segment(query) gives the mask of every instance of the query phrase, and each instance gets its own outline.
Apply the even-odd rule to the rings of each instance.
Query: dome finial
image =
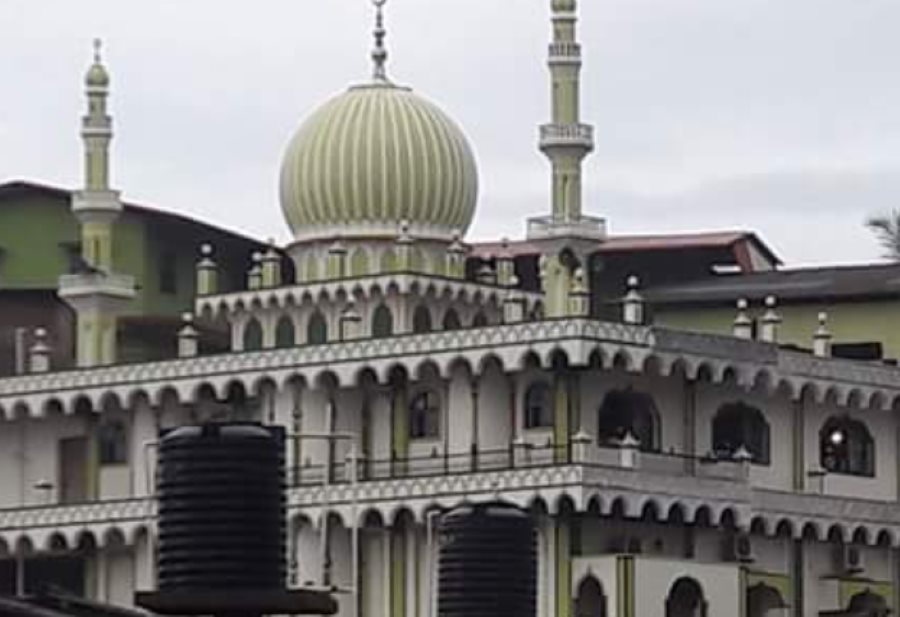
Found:
[[[102,64],[102,39],[98,38],[93,39],[94,59],[94,64]]]
[[[376,8],[376,23],[374,32],[375,42],[375,46],[372,53],[372,57],[374,64],[374,79],[377,81],[387,81],[386,64],[388,53],[384,43],[387,32],[384,26],[384,19],[383,8],[387,0],[371,0]]]

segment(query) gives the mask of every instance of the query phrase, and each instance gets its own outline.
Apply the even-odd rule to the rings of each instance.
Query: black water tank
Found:
[[[159,507],[159,542],[158,575],[160,590],[282,589],[285,581],[285,541],[286,537],[284,435],[282,429],[244,424],[211,424],[178,428],[165,434],[160,442],[158,487]]]
[[[537,575],[536,528],[530,515],[517,507],[502,503],[487,503],[460,507],[443,516],[439,525],[440,550],[439,563],[438,617],[534,617],[536,613],[536,587]]]

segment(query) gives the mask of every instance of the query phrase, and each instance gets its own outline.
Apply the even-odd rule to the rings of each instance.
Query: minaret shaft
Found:
[[[550,124],[541,127],[540,148],[551,161],[552,169],[552,219],[558,223],[576,223],[582,219],[582,161],[593,149],[593,128],[581,122],[580,111],[580,86],[581,52],[576,33],[577,20],[575,2],[561,2],[553,0],[553,41],[550,46],[549,61],[552,88],[551,95],[552,112]]]
[[[76,345],[78,366],[83,367],[111,364],[116,362],[118,319],[135,295],[134,281],[131,276],[116,274],[113,247],[115,223],[122,209],[119,193],[110,188],[110,168],[109,148],[113,136],[112,119],[107,110],[109,77],[101,61],[97,42],[94,62],[86,78],[87,112],[83,118],[81,134],[84,145],[84,173],[83,188],[72,195],[72,210],[80,225],[81,249],[82,262],[73,273],[61,276],[59,294],[77,313]]]

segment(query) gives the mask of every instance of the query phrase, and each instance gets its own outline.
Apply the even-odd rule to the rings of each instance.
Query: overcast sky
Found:
[[[788,263],[841,262],[877,259],[881,251],[862,224],[868,215],[900,206],[900,3],[896,0],[581,0],[581,38],[585,51],[583,115],[597,127],[597,151],[586,161],[586,211],[606,217],[614,234],[737,228],[757,230]],[[289,238],[277,200],[277,179],[283,147],[304,117],[328,97],[368,77],[372,10],[367,0],[0,0],[0,84],[0,180],[27,178],[75,188],[81,180],[78,119],[82,111],[82,81],[95,35],[103,37],[112,77],[115,121],[114,181],[129,200],[181,212],[261,237]],[[536,149],[537,125],[549,118],[546,46],[549,39],[549,0],[388,0],[389,75],[438,103],[466,129],[478,156],[483,190],[470,239],[523,235],[525,216],[548,213],[548,165]]]

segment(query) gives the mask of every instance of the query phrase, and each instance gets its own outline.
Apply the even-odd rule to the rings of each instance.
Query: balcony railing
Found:
[[[576,62],[580,60],[581,56],[581,47],[578,43],[568,42],[562,42],[560,43],[551,43],[549,46],[549,56],[551,62]]]
[[[553,466],[580,465],[590,468],[643,471],[654,474],[672,476],[693,476],[742,483],[749,481],[749,462],[662,452],[643,452],[634,448],[599,445],[581,442],[566,446],[535,446],[525,443],[512,445],[503,449],[457,453],[435,453],[429,456],[382,459],[358,459],[357,464],[356,480],[360,482],[382,480],[439,477],[485,472],[503,471]],[[294,466],[290,474],[292,487],[321,486],[325,481],[326,466],[322,464]],[[335,461],[330,468],[329,484],[340,484],[352,481],[352,465],[346,461]]]
[[[571,124],[547,124],[540,127],[540,145],[543,148],[560,147],[576,147],[591,150],[594,145],[594,130],[592,126],[586,124],[575,123]]]
[[[577,220],[560,220],[553,217],[535,217],[527,220],[527,238],[532,239],[542,239],[558,237],[577,237],[604,241],[607,236],[607,227],[606,220],[602,218],[582,215]]]

